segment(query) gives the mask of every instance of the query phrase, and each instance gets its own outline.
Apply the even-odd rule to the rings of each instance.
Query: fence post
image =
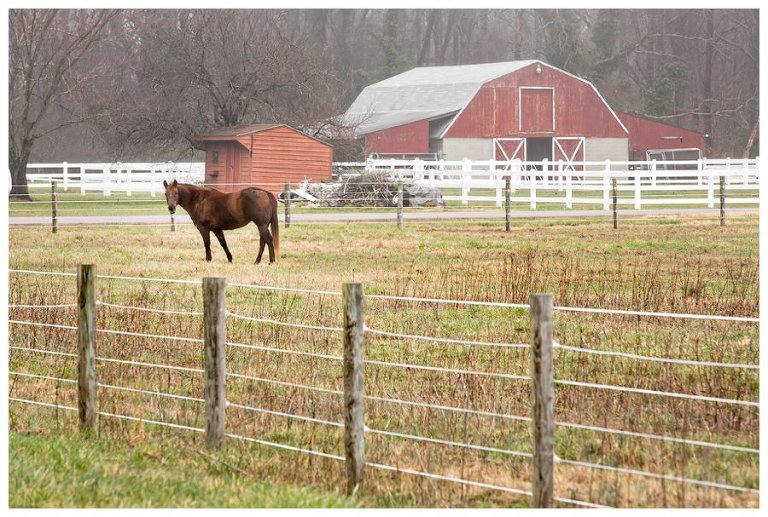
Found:
[[[641,177],[637,170],[634,179],[634,207],[637,211],[641,209]]]
[[[52,180],[51,185],[51,201],[52,223],[52,233],[57,233],[57,182]]]
[[[63,161],[62,166],[62,171],[63,187],[64,191],[68,191],[69,184],[68,163]]]
[[[399,179],[397,186],[398,190],[397,199],[397,228],[402,230],[403,226],[403,181]]]
[[[537,194],[536,185],[536,172],[536,170],[529,171],[529,177],[528,175],[529,182],[529,186],[530,208],[532,210],[536,210],[537,206],[536,199]]]
[[[610,161],[606,159],[605,163],[605,167],[603,179],[603,202],[604,210],[609,211],[609,191],[610,167]]]
[[[226,282],[224,278],[215,278],[207,277],[202,280],[204,311],[205,383],[205,391],[206,443],[208,448],[220,449],[224,446],[225,428],[226,384],[225,375],[226,335],[225,320],[226,316],[225,293]]]
[[[612,189],[613,211],[613,225],[614,229],[617,229],[617,215],[618,217],[617,208],[617,179],[615,176],[612,180]]]
[[[80,429],[89,433],[95,429],[97,411],[96,404],[96,392],[97,386],[95,366],[96,350],[96,304],[95,285],[96,269],[95,265],[80,265],[77,274],[78,306],[78,413]]]
[[[105,168],[103,171],[103,184],[102,186],[103,192],[104,197],[111,196],[111,191],[110,178],[111,172],[109,168]]]
[[[461,201],[462,205],[468,205],[468,197],[470,188],[469,183],[471,179],[471,175],[472,167],[470,160],[464,159],[462,162],[462,188]]]
[[[344,387],[345,429],[344,439],[347,477],[347,494],[351,495],[356,492],[363,478],[365,461],[364,454],[364,421],[363,358],[364,322],[363,292],[361,283],[343,283],[343,315],[344,341],[343,364]]]
[[[532,397],[533,474],[532,491],[532,508],[552,508],[553,496],[554,438],[553,400],[554,395],[552,341],[553,317],[553,298],[551,294],[530,294],[529,298],[530,314],[532,324],[531,359]]]
[[[153,165],[150,170],[150,195],[152,198],[156,197],[157,187],[158,182],[157,181],[157,174],[156,167]]]
[[[79,170],[79,174],[80,194],[81,196],[85,195],[86,191],[86,175],[85,171],[86,171],[85,167],[82,166],[84,165],[80,165]]]
[[[126,196],[131,197],[132,195],[132,170],[130,167],[126,167],[125,172],[125,188]]]
[[[725,176],[721,175],[720,178],[720,226],[725,226]]]
[[[289,182],[285,182],[284,187],[284,216],[285,222],[284,224],[285,228],[289,228],[291,223],[291,209],[290,190],[290,186]]]
[[[743,163],[743,185],[746,185],[745,186],[749,184],[749,160],[748,158],[744,158]]]
[[[505,224],[506,230],[508,233],[511,229],[511,176],[506,176],[505,183]]]
[[[571,171],[566,174],[565,180],[566,188],[565,186],[566,194],[566,208],[570,210],[573,206],[573,184],[572,186],[573,171]]]

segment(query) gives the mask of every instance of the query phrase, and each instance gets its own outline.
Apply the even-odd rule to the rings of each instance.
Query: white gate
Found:
[[[563,171],[583,171],[583,165],[577,165],[573,162],[583,162],[586,160],[585,153],[585,137],[555,137],[553,140],[553,163],[563,162]]]

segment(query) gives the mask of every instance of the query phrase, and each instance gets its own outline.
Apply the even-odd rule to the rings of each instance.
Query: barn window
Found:
[[[213,150],[215,151],[212,151],[211,163],[214,164],[218,164],[219,162],[219,151]]]

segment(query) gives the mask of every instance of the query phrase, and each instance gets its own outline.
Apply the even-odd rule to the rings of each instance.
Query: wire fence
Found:
[[[453,416],[466,427],[468,418],[489,428],[491,436],[499,433],[499,426],[530,425],[533,418],[524,412],[509,412],[510,407],[525,408],[519,404],[496,410],[487,409],[496,402],[475,397],[470,393],[502,393],[523,395],[532,378],[521,372],[499,371],[496,367],[510,367],[530,362],[531,344],[512,341],[462,338],[381,329],[364,325],[366,348],[373,357],[365,359],[366,374],[373,383],[366,386],[365,399],[370,412],[364,433],[374,440],[369,446],[372,456],[364,465],[377,470],[395,472],[519,497],[532,495],[521,477],[505,475],[510,485],[486,481],[497,478],[499,466],[518,457],[529,461],[534,454],[517,433],[502,433],[502,442],[466,428],[462,439],[440,436],[429,423],[446,421]],[[583,471],[604,472],[622,480],[639,479],[666,484],[679,484],[693,489],[742,494],[747,498],[760,494],[754,483],[758,456],[757,438],[749,426],[731,428],[701,420],[702,427],[717,427],[718,433],[705,433],[703,429],[684,428],[684,436],[677,436],[674,425],[669,434],[636,428],[620,428],[590,420],[587,413],[581,422],[570,419],[575,413],[556,411],[555,462],[559,475],[554,500],[565,506],[601,507],[614,506],[604,494],[565,482],[567,476],[584,477]],[[345,328],[333,325],[287,321],[282,317],[259,317],[228,310],[224,313],[236,337],[243,326],[257,342],[227,338],[229,368],[226,375],[236,393],[227,394],[228,412],[243,412],[330,429],[322,432],[311,431],[313,447],[269,439],[262,431],[257,439],[248,434],[250,419],[237,419],[235,430],[225,433],[231,439],[339,461],[348,461],[344,455],[338,454],[341,439],[338,433],[344,426],[340,399],[346,392],[338,386],[316,385],[305,380],[318,378],[318,372],[340,368],[344,354],[300,348],[314,342],[326,345],[336,343]],[[98,297],[95,304],[100,310],[98,334],[120,340],[139,340],[143,343],[172,342],[182,347],[166,354],[165,362],[157,345],[148,345],[149,358],[130,357],[135,348],[126,351],[117,346],[108,346],[95,357],[96,363],[117,368],[138,368],[166,372],[154,381],[176,373],[189,375],[198,380],[176,385],[168,379],[167,388],[136,386],[136,376],[111,372],[97,386],[108,391],[194,404],[199,408],[190,412],[149,408],[133,408],[137,413],[121,412],[117,398],[111,411],[98,410],[98,414],[106,418],[133,421],[200,433],[206,432],[199,424],[206,398],[190,392],[201,393],[206,370],[191,365],[189,361],[199,364],[204,339],[163,333],[101,327],[109,323],[125,323],[117,316],[142,314],[147,318],[182,318],[186,322],[201,318],[203,312],[176,307],[164,308],[108,301]],[[741,361],[719,361],[703,358],[665,357],[581,346],[573,346],[554,342],[553,347],[556,369],[554,384],[557,390],[578,390],[577,398],[592,398],[602,402],[601,392],[615,393],[622,397],[651,397],[650,408],[656,399],[665,400],[665,409],[670,409],[678,401],[687,407],[703,407],[702,417],[713,416],[718,411],[733,411],[731,421],[736,422],[745,415],[754,420],[758,411],[757,384],[735,396],[720,396],[697,392],[708,383],[694,382],[696,391],[682,389],[686,385],[678,381],[673,383],[677,389],[654,389],[630,385],[632,380],[626,373],[619,376],[625,383],[578,379],[578,373],[588,357],[608,361],[614,370],[618,362],[657,368],[678,368],[689,379],[700,376],[726,380],[728,372],[733,372],[733,379],[740,384],[758,382],[744,376],[758,373],[759,365]],[[16,382],[11,383],[9,398],[11,402],[68,411],[78,411],[71,403],[75,401],[77,378],[42,373],[33,356],[51,357],[55,361],[69,361],[69,366],[59,365],[56,371],[70,371],[79,356],[73,345],[78,326],[65,323],[74,319],[78,305],[54,300],[50,303],[10,303],[11,378],[36,382],[32,391]],[[674,450],[672,457],[700,454],[703,459],[718,461],[712,454],[728,455],[726,459],[748,471],[741,484],[733,482],[729,474],[718,479],[708,466],[671,473],[652,469],[654,462],[646,459],[636,464],[621,451],[658,443],[650,449],[661,451]],[[758,318],[709,315],[555,307],[556,312],[574,317],[638,317],[653,321],[681,321],[707,325],[733,325],[755,328]],[[528,308],[527,304],[470,301],[366,294],[369,303],[402,303],[426,305],[431,313],[441,307],[499,310]],[[407,461],[404,451],[419,451],[423,450],[447,451],[454,450],[479,456],[474,476],[456,475],[450,463],[465,456],[440,451],[448,461],[440,473]],[[409,378],[410,372],[439,377],[439,386],[469,386],[467,393],[445,402],[428,398],[414,383],[415,390],[399,390],[397,379]],[[281,364],[281,356],[303,358],[310,361],[329,361],[337,366],[311,367],[302,379],[278,378],[273,365]],[[331,397],[335,402],[323,406],[320,416],[308,405],[304,412],[293,410],[294,403],[281,409],[278,394],[286,391],[307,393],[319,397]],[[610,463],[574,455],[572,440],[579,440],[572,432],[597,436],[596,441],[609,446],[604,456],[616,462]],[[336,299],[342,292],[231,283],[229,287],[255,292],[268,292]],[[99,281],[177,285],[184,288],[196,288],[202,284],[197,281],[99,275]],[[39,386],[53,383],[72,387],[67,400],[39,400],[47,391]],[[41,339],[39,331],[63,331],[70,334],[69,349],[54,348],[52,340]],[[75,274],[11,269],[10,274],[19,279],[35,275],[68,278]],[[268,385],[273,387],[275,394],[257,398],[262,403],[248,402],[240,394],[269,392]],[[411,420],[398,421],[390,410],[378,411],[381,405],[400,408]],[[299,332],[298,342],[278,340],[279,332]],[[451,363],[446,365],[426,364],[433,350],[441,350],[437,358]],[[484,368],[456,367],[456,362],[475,357],[473,364]],[[253,369],[251,353],[265,354],[255,361],[265,366]],[[723,436],[723,441],[701,438],[707,434]],[[428,347],[426,354],[414,353],[415,347]],[[285,427],[279,425],[275,436],[285,436]],[[29,318],[41,315],[52,321],[35,321]],[[37,370],[23,371],[28,364],[37,364]],[[384,458],[396,459],[397,465],[390,465]],[[284,364],[290,373],[294,363]],[[379,348],[384,350],[377,356],[372,353]],[[563,377],[568,371],[577,378]],[[605,488],[609,482],[604,480],[599,486]],[[565,369],[558,370],[556,365],[567,365]],[[188,416],[187,421],[172,416]],[[588,447],[575,450],[584,454]],[[171,420],[159,418],[167,413]],[[320,379],[329,380],[327,375],[319,375]],[[392,385],[381,384],[396,379]],[[581,368],[570,368],[572,362]],[[746,498],[741,504],[752,504]],[[513,354],[512,360],[503,354]]]

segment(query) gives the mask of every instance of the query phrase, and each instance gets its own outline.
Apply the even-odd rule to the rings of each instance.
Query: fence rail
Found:
[[[224,309],[222,292],[212,298],[206,312],[216,314],[214,337],[203,339],[94,328],[87,318],[81,318],[78,326],[30,321],[19,318],[9,319],[10,326],[34,326],[79,331],[78,354],[10,344],[11,351],[57,356],[82,362],[86,356],[92,363],[75,379],[10,370],[10,375],[87,387],[77,407],[9,395],[11,402],[80,412],[80,421],[92,425],[94,415],[123,419],[203,433],[211,446],[220,446],[225,437],[346,462],[348,475],[348,491],[353,493],[363,480],[363,468],[383,469],[531,497],[533,506],[550,506],[553,501],[584,507],[599,507],[604,505],[553,495],[553,471],[559,464],[720,490],[756,494],[759,490],[730,483],[694,478],[555,456],[552,448],[555,427],[582,430],[694,447],[700,447],[745,454],[760,454],[755,448],[554,420],[552,412],[552,395],[558,386],[568,385],[600,390],[604,389],[758,408],[757,402],[710,397],[697,394],[643,390],[614,385],[559,380],[551,375],[551,361],[563,353],[602,353],[598,351],[560,345],[551,339],[552,311],[581,308],[557,307],[549,303],[531,312],[532,344],[505,344],[378,331],[365,325],[362,318],[363,298],[402,302],[403,297],[382,295],[363,295],[361,284],[350,284],[357,287],[347,293],[289,288],[273,288],[289,292],[341,296],[346,314],[344,327],[329,327],[238,315]],[[362,372],[366,365],[392,368],[421,369],[462,377],[469,375],[493,376],[538,385],[540,409],[527,416],[482,411],[469,407],[430,404],[422,401],[364,395]],[[530,490],[492,484],[450,475],[392,466],[365,460],[363,450],[364,436],[371,434],[418,442],[526,458],[534,462],[534,479]],[[363,400],[487,416],[536,424],[537,444],[531,453],[511,449],[363,426]],[[485,347],[490,346],[516,348],[529,351],[533,365],[530,376],[430,366],[405,362],[362,360],[364,339],[376,335],[394,339],[417,340]],[[223,351],[215,348],[226,346],[238,348],[252,348],[271,353],[296,353],[343,363],[345,378],[343,390],[324,388],[225,371]],[[223,407],[233,408],[345,429],[346,454],[341,455],[253,438],[226,431]],[[228,378],[293,387],[345,397],[346,416],[333,420],[226,401],[226,382]],[[228,341],[224,333],[223,318],[232,318],[318,331],[327,331],[349,335],[343,356],[320,354]],[[194,346],[210,348],[211,361],[206,361],[204,369],[99,356],[90,350],[89,332],[184,341]],[[95,388],[133,392],[213,405],[204,428],[102,411],[96,407]],[[109,363],[186,372],[210,379],[203,398],[98,382],[98,363]],[[200,318],[200,312],[121,305],[82,295],[82,291],[95,292],[88,279],[108,279],[145,282],[163,282],[202,286],[200,282],[140,277],[96,276],[94,271],[84,269],[77,275],[81,293],[78,304],[11,304],[10,308],[22,311],[33,309],[55,309],[56,313],[77,308],[77,312],[91,316],[97,307],[113,311],[143,311]],[[633,354],[609,353],[631,361],[666,361],[685,366],[754,370],[758,365],[714,362],[689,359],[671,360]],[[71,273],[10,270],[13,275],[56,275],[71,277]],[[756,318],[733,320],[728,317],[706,316],[736,323],[755,324]],[[407,298],[424,303],[465,303],[461,301]],[[269,290],[271,286],[234,284],[229,287]],[[687,319],[696,315],[664,313],[664,317]],[[540,376],[542,356],[550,364]],[[528,308],[528,304],[504,304],[513,308]],[[626,311],[600,311],[622,317]],[[496,303],[471,302],[475,305],[500,306]],[[647,313],[647,317],[658,317],[657,313]]]
[[[105,163],[31,163],[27,165],[27,181],[30,189],[49,188],[52,182],[56,182],[63,190],[78,189],[82,196],[87,192],[101,192],[108,197],[114,192],[122,192],[129,196],[136,192],[148,193],[153,197],[163,192],[163,180],[177,179],[184,182],[200,183],[204,181],[204,162],[198,162]]]
[[[721,193],[720,178],[728,194],[728,204],[755,204],[759,202],[760,159],[703,159],[687,161],[585,161],[575,162],[553,161],[441,160],[393,159],[370,159],[365,162],[334,162],[333,168],[336,179],[368,173],[383,172],[392,180],[408,181],[441,189],[444,201],[459,201],[463,206],[473,202],[492,203],[499,207],[505,202],[506,180],[509,180],[510,203],[527,203],[533,211],[541,204],[564,204],[568,209],[577,206],[598,206],[607,211],[611,205],[612,181],[616,178],[617,204],[639,210],[643,207],[701,205],[714,208]],[[55,181],[63,190],[78,189],[82,195],[93,190],[109,196],[114,192],[122,192],[129,196],[135,192],[144,192],[154,196],[163,191],[162,180],[173,178],[201,185],[204,181],[204,162],[175,163],[33,163],[28,165],[27,179],[30,188],[48,187]],[[282,190],[284,183],[261,185]],[[290,188],[299,189],[303,184],[289,184]]]

